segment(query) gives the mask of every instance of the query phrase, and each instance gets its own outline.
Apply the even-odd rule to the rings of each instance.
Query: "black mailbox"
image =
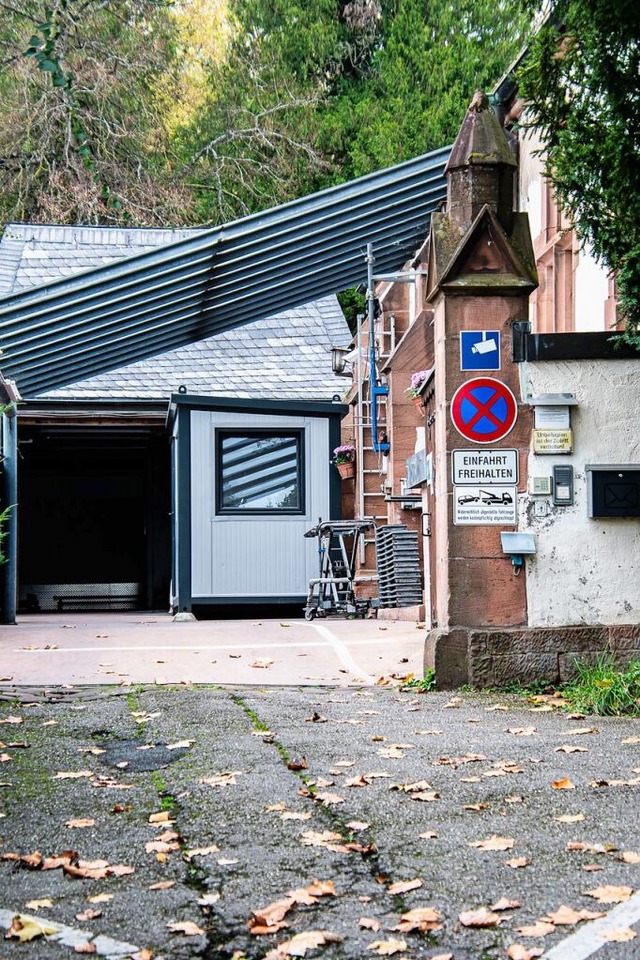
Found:
[[[586,465],[588,484],[588,516],[592,518],[610,518],[615,517],[640,518],[640,465],[619,465],[603,464],[603,465]]]

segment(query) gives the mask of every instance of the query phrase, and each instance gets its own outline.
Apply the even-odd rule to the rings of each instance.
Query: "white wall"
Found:
[[[526,560],[529,626],[634,623],[640,621],[640,519],[588,519],[585,464],[640,464],[640,360],[596,360],[589,361],[529,363],[522,365],[523,396],[565,392],[576,394],[579,405],[571,410],[575,454],[568,456],[529,455],[529,476],[551,476],[553,464],[572,464],[574,468],[575,496],[573,507],[552,507],[550,497],[522,495],[519,502],[520,529],[532,531],[536,536],[538,554]],[[549,514],[543,518],[533,516],[534,502],[546,502],[549,506]]]
[[[597,262],[587,247],[579,250],[575,276],[574,306],[576,331],[601,331],[605,329],[605,303],[608,297],[608,271]],[[538,238],[545,225],[543,221],[543,164],[541,158],[535,154],[541,147],[541,141],[534,130],[522,131],[520,139],[519,180],[519,209],[528,213],[531,232],[534,241]]]
[[[329,518],[329,481],[330,473],[328,419],[314,417],[310,418],[195,410],[191,413],[192,584],[192,595],[197,598],[278,597],[307,594],[309,579],[318,575],[317,539],[304,539],[304,533],[317,523],[318,517]],[[215,509],[215,428],[251,428],[301,428],[305,430],[306,515],[302,516],[217,516]]]

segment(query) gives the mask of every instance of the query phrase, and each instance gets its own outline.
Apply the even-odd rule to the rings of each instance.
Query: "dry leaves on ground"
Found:
[[[394,939],[375,941],[368,945],[367,949],[383,956],[391,956],[397,953],[405,951],[407,949],[407,945],[404,940]]]
[[[503,851],[511,849],[516,841],[512,838],[501,837],[493,834],[490,838],[482,840],[470,841],[468,845],[484,851]]]
[[[633,888],[626,886],[605,885],[588,891],[584,891],[584,895],[591,897],[602,903],[621,903],[630,899],[634,892]]]
[[[498,926],[505,918],[490,910],[485,907],[462,912],[459,916],[460,923],[464,926],[475,928],[484,928]]]
[[[575,789],[575,786],[569,777],[564,777],[553,781],[551,785],[553,789],[558,790],[568,790]]]
[[[598,919],[606,915],[601,912],[591,911],[584,909],[578,911],[566,905],[562,905],[554,911],[540,918],[541,921],[551,923],[557,926],[573,926],[582,921]]]
[[[236,777],[242,775],[245,771],[224,771],[216,775],[200,778],[200,782],[213,787],[226,787],[237,783]]]
[[[268,935],[288,926],[284,918],[289,911],[297,905],[311,906],[316,904],[320,898],[327,896],[337,896],[333,881],[324,881],[314,880],[309,886],[288,891],[285,897],[262,908],[252,911],[253,916],[247,921],[250,933],[254,935]]]
[[[426,907],[428,908],[417,908],[408,911],[402,914],[397,925],[391,928],[392,931],[403,933],[418,932],[425,933],[429,931],[434,931],[442,929],[442,916],[439,911],[434,908]]]
[[[190,921],[176,921],[172,922],[168,922],[166,925],[169,930],[174,933],[181,933],[185,936],[197,936],[205,933],[205,931],[194,922]]]
[[[387,892],[392,895],[402,894],[422,887],[423,881],[419,878],[415,878],[407,881],[399,881],[392,884],[387,888]]]
[[[339,935],[325,930],[311,930],[296,935],[269,952],[265,955],[264,960],[286,960],[290,957],[304,957],[307,952],[329,943],[341,942],[343,938]]]
[[[507,957],[511,960],[533,960],[536,958],[541,957],[544,951],[544,948],[528,948],[520,944],[512,944],[507,951]]]
[[[535,938],[540,937],[544,937],[554,932],[557,929],[553,923],[543,922],[539,920],[535,924],[527,925],[517,928],[517,932],[522,936]]]
[[[637,934],[630,928],[620,928],[618,929],[605,931],[598,934],[600,939],[610,942],[628,942],[636,938]]]
[[[5,935],[5,939],[15,939],[22,943],[27,942],[40,937],[52,935],[58,932],[58,928],[54,926],[24,915],[18,914],[13,917],[11,925]]]

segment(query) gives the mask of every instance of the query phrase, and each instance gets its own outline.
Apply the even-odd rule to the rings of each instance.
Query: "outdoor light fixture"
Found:
[[[351,371],[346,369],[348,362],[348,355],[352,352],[349,348],[335,347],[331,347],[332,371],[336,376],[351,376]]]

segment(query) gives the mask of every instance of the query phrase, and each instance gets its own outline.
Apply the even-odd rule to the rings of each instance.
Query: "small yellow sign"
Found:
[[[573,431],[570,429],[533,429],[533,436],[534,454],[548,455],[569,454],[573,452]]]

